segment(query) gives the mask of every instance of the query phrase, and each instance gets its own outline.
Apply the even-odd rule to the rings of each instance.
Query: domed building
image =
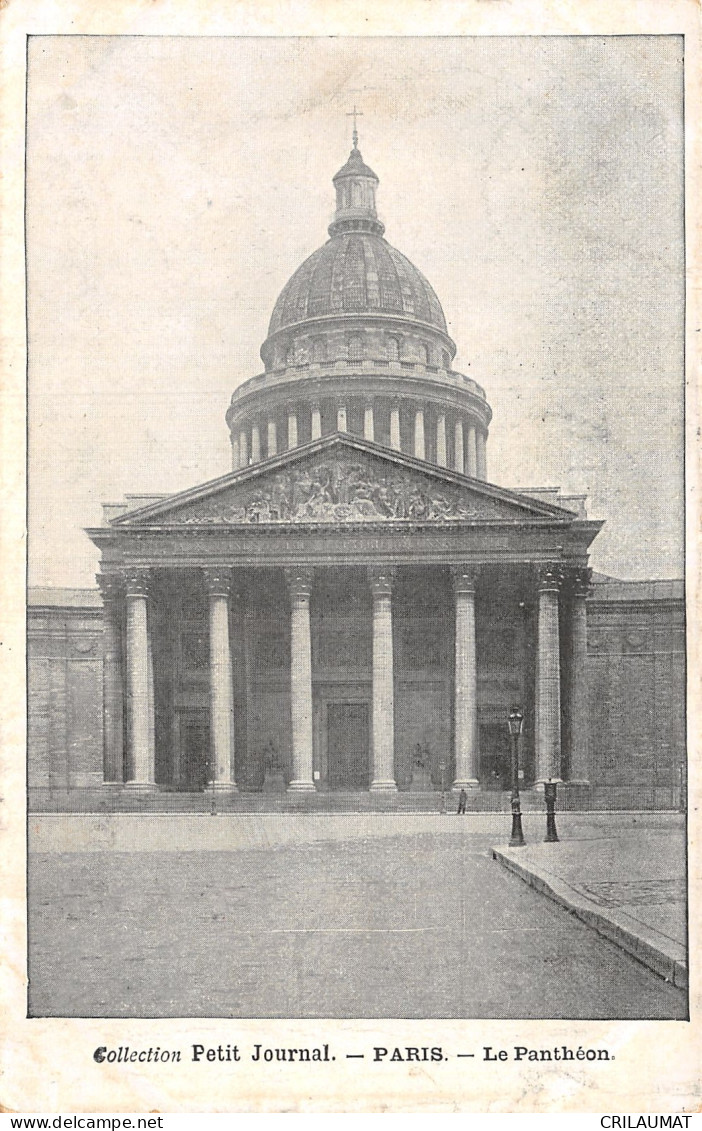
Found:
[[[266,370],[237,388],[228,413],[234,470],[335,432],[357,435],[385,447],[486,480],[486,442],[491,413],[482,387],[451,368],[457,347],[448,334],[442,306],[430,283],[406,257],[387,243],[376,209],[377,175],[365,164],[355,141],[348,160],[332,180],[336,190],[336,215],[329,229],[330,239],[301,265],[286,284],[275,305],[261,354]]]
[[[101,553],[100,594],[66,595],[61,607],[36,594],[30,629],[30,786],[38,806],[81,793],[81,807],[109,805],[202,806],[207,788],[228,808],[433,808],[445,789],[467,790],[471,808],[503,806],[513,775],[508,718],[522,716],[518,782],[526,790],[557,780],[569,805],[641,805],[641,796],[621,795],[621,785],[638,773],[657,806],[672,802],[684,743],[683,674],[679,661],[684,602],[674,583],[619,583],[590,576],[588,550],[602,524],[587,518],[583,497],[564,497],[555,489],[508,490],[488,482],[486,451],[491,412],[483,388],[452,367],[456,352],[439,299],[426,277],[386,240],[376,205],[377,176],[363,160],[355,134],[351,154],[335,176],[336,210],[327,241],[295,270],[275,303],[261,354],[264,370],[235,388],[227,413],[233,469],[215,480],[168,497],[139,495],[104,507],[104,524],[87,532]],[[631,696],[658,704],[645,736],[631,733]],[[669,657],[667,695],[661,699],[663,654]]]

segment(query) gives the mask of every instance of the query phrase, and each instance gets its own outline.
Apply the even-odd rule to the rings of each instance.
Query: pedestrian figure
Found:
[[[466,790],[462,788],[459,793],[458,806],[457,813],[458,815],[466,813],[467,795]]]

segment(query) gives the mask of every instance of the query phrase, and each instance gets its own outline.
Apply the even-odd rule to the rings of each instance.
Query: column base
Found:
[[[301,779],[299,780],[292,780],[287,787],[287,792],[316,792],[316,788],[313,782]]]
[[[132,780],[123,783],[124,788],[130,791],[147,792],[155,792],[159,788],[155,782],[144,782]]]
[[[370,786],[370,792],[397,792],[398,788],[396,782],[390,778],[386,780],[377,780],[372,782]]]
[[[210,784],[209,789],[214,791],[216,793],[239,793],[238,788],[236,783],[231,781],[216,781]]]
[[[463,789],[467,791],[470,790],[480,790],[480,782],[476,779],[463,779],[465,780],[456,779],[451,787],[451,793],[458,793]]]

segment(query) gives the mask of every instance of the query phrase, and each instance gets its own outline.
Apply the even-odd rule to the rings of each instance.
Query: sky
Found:
[[[388,239],[424,273],[437,292],[458,350],[454,366],[483,385],[494,413],[488,444],[488,479],[505,487],[560,486],[565,493],[588,493],[588,514],[607,523],[593,545],[591,563],[598,571],[625,578],[683,576],[683,202],[682,41],[679,37],[219,38],[99,36],[43,36],[30,38],[27,143],[27,278],[28,284],[30,585],[93,586],[99,556],[83,529],[101,522],[101,505],[129,493],[174,492],[228,472],[231,460],[225,413],[233,388],[262,369],[259,351],[277,295],[299,264],[326,240],[334,199],[331,178],[349,154],[353,102],[359,105],[360,149],[379,177],[378,208]]]

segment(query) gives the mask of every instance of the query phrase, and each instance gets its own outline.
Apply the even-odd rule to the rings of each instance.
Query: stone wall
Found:
[[[103,779],[102,696],[102,611],[100,594],[93,591],[59,590],[40,590],[33,592],[28,621],[28,778],[30,787],[57,791],[101,786]]]
[[[603,802],[630,808],[642,807],[665,808],[678,805],[685,774],[685,623],[683,582],[617,582],[609,580],[595,583],[593,595],[588,601],[588,655],[590,710],[589,744],[594,807]]]

